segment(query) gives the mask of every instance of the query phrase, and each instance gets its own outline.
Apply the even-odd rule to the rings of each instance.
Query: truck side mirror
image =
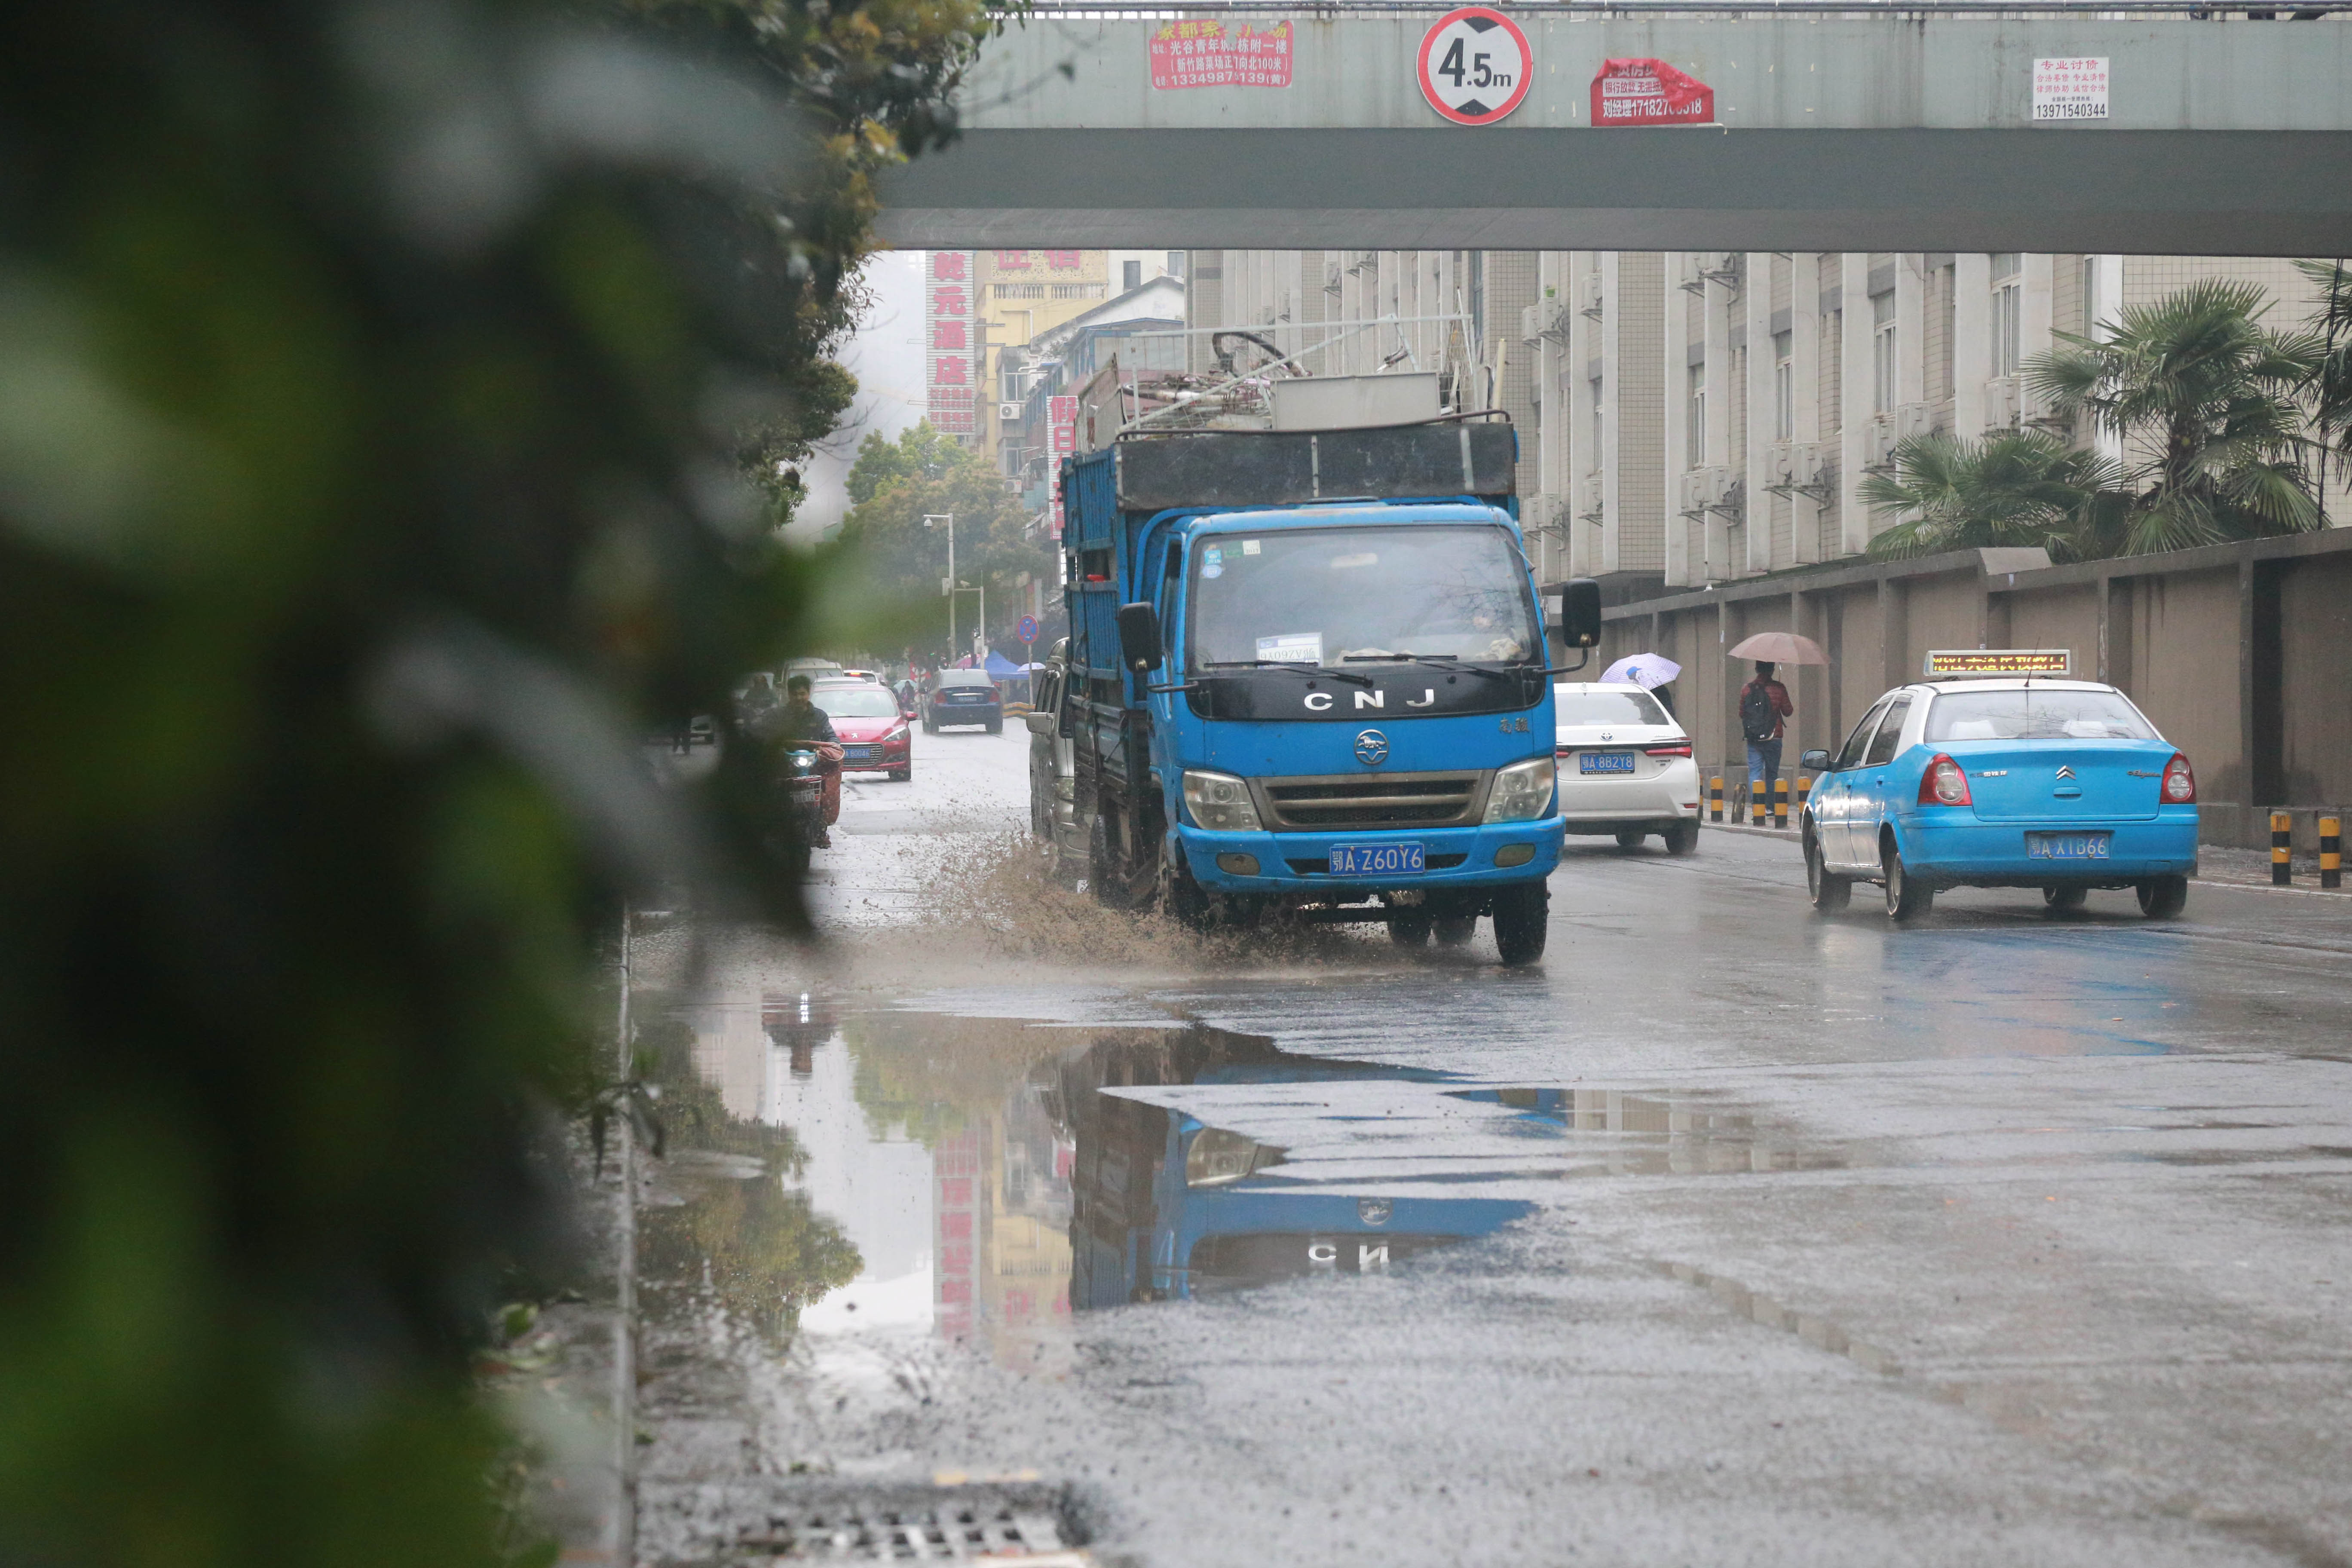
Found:
[[[1133,672],[1141,673],[1160,666],[1163,657],[1161,632],[1155,606],[1147,601],[1122,605],[1116,613],[1123,663]]]
[[[1562,584],[1560,591],[1560,633],[1566,647],[1576,649],[1590,649],[1599,643],[1602,632],[1601,598],[1600,584],[1592,579],[1573,579]]]
[[[1829,770],[1831,758],[1828,751],[1822,749],[1812,749],[1801,752],[1798,764],[1801,769],[1814,772],[1821,772]]]

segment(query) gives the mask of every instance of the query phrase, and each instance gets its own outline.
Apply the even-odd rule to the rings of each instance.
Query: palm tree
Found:
[[[1942,434],[1908,437],[1893,448],[1891,469],[1864,479],[1859,491],[1865,503],[1909,515],[1872,541],[1871,553],[1883,556],[1913,556],[1960,549],[1997,546],[2042,546],[2057,560],[2109,553],[2126,498],[2118,492],[2123,472],[2114,461],[2039,432],[2002,432],[1971,443]]]
[[[2309,382],[2319,443],[2324,449],[2332,447],[2341,472],[2352,468],[2352,264],[2340,258],[2326,261],[2299,260],[2295,264],[2319,289],[2315,338],[2318,353]]]
[[[2115,552],[2140,553],[2317,528],[2322,521],[2309,465],[2313,450],[2303,400],[2322,352],[2316,336],[2276,334],[2259,324],[2267,299],[2258,284],[2212,279],[2190,285],[2161,300],[2121,310],[2105,342],[2060,332],[2063,346],[2026,365],[2027,378],[2060,414],[2089,416],[2099,431],[2123,438],[2128,461],[2122,477],[2132,496]]]

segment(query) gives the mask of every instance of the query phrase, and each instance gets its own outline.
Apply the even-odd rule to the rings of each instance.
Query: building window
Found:
[[[1996,253],[1991,256],[1992,297],[1991,301],[1991,367],[1996,378],[2017,374],[2021,356],[2021,285],[2020,257],[2014,253]]]
[[[1874,413],[1889,413],[1896,404],[1897,349],[1895,295],[1893,290],[1871,296],[1873,324],[1873,406]]]
[[[1142,264],[1140,260],[1129,259],[1122,262],[1122,292],[1131,292],[1142,286]]]
[[[1781,331],[1772,334],[1774,414],[1774,440],[1784,443],[1792,439],[1794,401],[1791,344],[1792,331]]]
[[[2094,336],[2099,320],[2098,279],[2098,258],[2095,256],[2084,256],[2080,262],[2080,317],[2078,335],[2087,338]]]
[[[1166,271],[1169,276],[1182,279],[1185,275],[1184,259],[1186,253],[1181,251],[1169,251],[1167,255]]]
[[[1685,446],[1685,468],[1696,468],[1705,465],[1706,433],[1706,365],[1702,363],[1689,365],[1686,370]]]

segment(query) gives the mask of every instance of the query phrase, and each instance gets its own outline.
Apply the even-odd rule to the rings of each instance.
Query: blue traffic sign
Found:
[[[1039,634],[1039,624],[1034,616],[1024,616],[1016,623],[1016,638],[1024,643],[1034,643]]]

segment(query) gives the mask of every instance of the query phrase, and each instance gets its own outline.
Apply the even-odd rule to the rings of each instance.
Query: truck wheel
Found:
[[[1670,855],[1682,857],[1693,854],[1698,846],[1701,829],[1699,822],[1694,818],[1677,821],[1663,834],[1664,844]]]
[[[1545,949],[1549,921],[1549,888],[1545,882],[1528,882],[1502,888],[1495,893],[1492,905],[1494,931],[1502,962],[1508,966],[1524,966],[1539,961]]]
[[[1908,876],[1897,847],[1890,837],[1885,847],[1882,857],[1885,905],[1889,918],[1896,922],[1907,921],[1927,913],[1932,906],[1935,889],[1918,883]]]
[[[2188,891],[2188,881],[2184,876],[2171,875],[2154,878],[2137,884],[2136,890],[2142,913],[2148,919],[2168,919],[2176,917],[2184,910]]]
[[[1828,870],[1819,843],[1809,835],[1803,844],[1810,899],[1814,908],[1823,913],[1832,913],[1845,909],[1850,902],[1852,889],[1851,879]]]
[[[1437,942],[1444,947],[1460,947],[1471,942],[1475,935],[1478,916],[1474,914],[1441,916],[1435,919],[1433,928]]]
[[[1133,911],[1149,909],[1157,893],[1157,879],[1143,880],[1143,890],[1139,893],[1130,879],[1112,864],[1108,847],[1107,824],[1097,813],[1091,821],[1088,844],[1088,880],[1097,901],[1110,909]]]
[[[1425,908],[1415,906],[1397,907],[1389,918],[1389,931],[1393,942],[1400,947],[1419,948],[1428,943],[1433,929],[1433,918]]]
[[[2085,906],[2088,889],[2081,886],[2070,886],[2060,885],[2043,888],[2045,907],[2052,911],[2079,910]]]
[[[1171,853],[1164,845],[1160,855],[1158,878],[1158,896],[1161,910],[1185,930],[1202,933],[1217,923],[1216,899],[1198,883],[1180,850]]]

